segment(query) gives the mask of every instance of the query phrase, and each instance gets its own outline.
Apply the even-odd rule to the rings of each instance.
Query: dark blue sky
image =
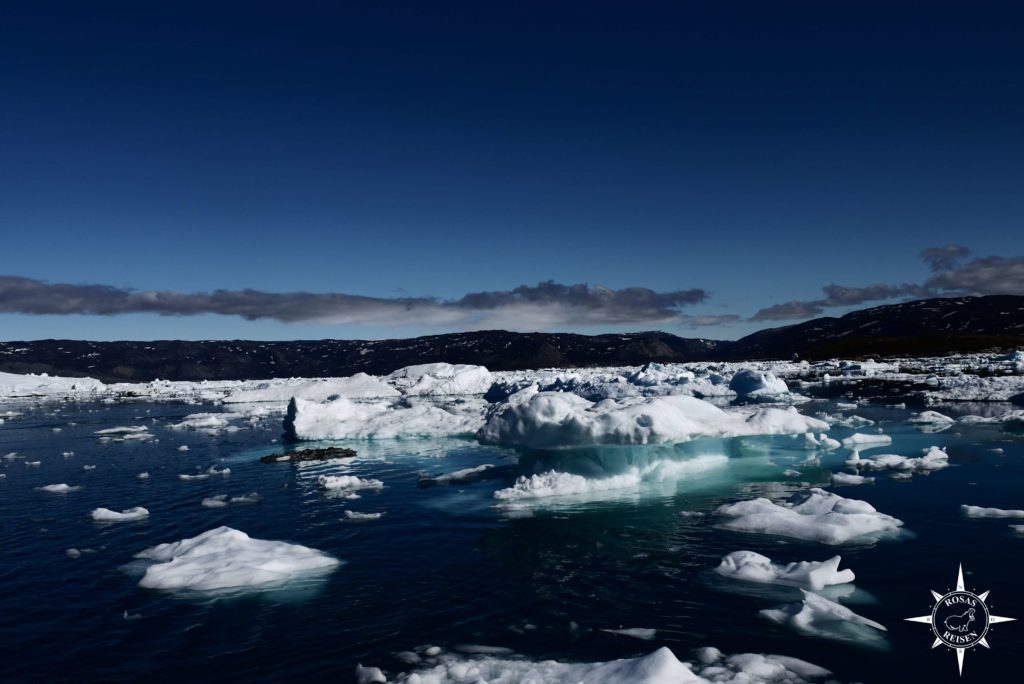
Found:
[[[885,300],[823,299],[822,286],[920,285],[933,294],[1017,290],[1024,244],[1024,10],[1019,3],[520,2],[515,3],[295,2],[282,3],[4,3],[0,14],[0,276],[18,276],[17,286],[0,286],[0,337],[215,338],[375,337],[407,335],[479,326],[605,331],[660,328],[683,335],[727,338],[797,319],[804,309],[836,313]],[[113,298],[157,290],[186,295],[217,290],[334,293],[374,298],[338,315],[288,321],[253,304],[247,321],[231,309],[186,299],[167,317],[143,306],[77,306],[75,290],[50,285],[111,285]],[[707,296],[666,306],[682,316],[667,320],[661,299],[635,318],[622,313],[632,298],[536,299],[532,290],[479,310],[459,302],[468,292],[506,292],[545,281],[669,293],[700,288]],[[940,284],[919,255],[922,249],[951,244],[970,247]],[[796,299],[789,318],[750,316]]]

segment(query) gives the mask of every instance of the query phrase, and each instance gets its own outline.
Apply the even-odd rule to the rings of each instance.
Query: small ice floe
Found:
[[[95,470],[97,466],[93,465],[83,465],[83,471],[88,471]]]
[[[853,582],[856,577],[850,569],[838,570],[842,558],[838,555],[824,561],[808,561],[792,562],[784,565],[772,562],[770,558],[752,551],[735,551],[723,557],[721,563],[715,570],[718,574],[735,579],[761,583],[780,584],[802,587],[817,591],[829,586]]]
[[[143,507],[135,507],[118,512],[102,507],[94,510],[90,513],[90,517],[95,521],[102,522],[124,522],[141,520],[149,517],[149,511]]]
[[[81,557],[82,553],[79,549],[75,548],[69,548],[64,551],[69,559],[77,559]]]
[[[866,484],[874,482],[875,478],[855,474],[851,474],[840,472],[832,473],[831,479],[833,486],[849,486]]]
[[[704,517],[707,513],[700,511],[681,511],[677,513],[678,516],[686,518],[691,517]]]
[[[128,610],[124,610],[122,618],[126,621],[129,621],[141,619],[143,616],[138,613],[131,613],[130,614]]]
[[[383,517],[386,512],[370,512],[372,513],[358,512],[349,510],[345,510],[344,513],[346,520],[353,521],[366,521],[377,520]]]
[[[1018,524],[1011,524],[1009,526],[1013,532],[1019,535],[1024,535],[1024,525]]]
[[[484,479],[489,472],[495,469],[495,465],[491,464],[483,464],[478,466],[466,468],[433,477],[428,476],[421,479],[427,483],[442,484],[467,484]]]
[[[81,486],[71,486],[65,483],[53,484],[35,488],[39,491],[54,493],[67,493],[77,491],[81,489]]]
[[[92,433],[98,436],[116,436],[136,434],[140,434],[148,432],[148,427],[144,426],[120,426],[99,430]]]
[[[262,501],[262,497],[256,492],[246,494],[232,497],[226,494],[222,494],[204,498],[201,503],[202,507],[213,508],[218,508],[237,505],[246,505],[258,503]]]
[[[189,446],[187,445],[181,445],[177,447],[177,451],[181,452],[185,452],[189,451]]]
[[[962,514],[967,517],[974,518],[1024,518],[1024,510],[1014,509],[1005,509],[967,505],[961,505],[960,509]]]
[[[366,667],[361,664],[357,664],[355,671],[356,680],[357,684],[386,684],[387,679],[379,667]]]
[[[70,458],[74,456],[74,451],[65,451],[63,452],[62,453],[62,457],[66,459]]]
[[[948,455],[943,449],[935,446],[923,450],[923,455],[919,457],[910,457],[893,454],[881,454],[873,456],[862,457],[855,451],[846,461],[846,465],[855,468],[864,468],[870,470],[888,470],[902,472],[907,474],[931,472],[949,467]]]
[[[145,480],[150,478],[150,474],[148,472],[144,471],[144,472],[137,473],[136,478],[141,480]]]
[[[855,403],[843,402],[837,402],[835,406],[840,410],[855,410],[859,408],[859,404]]]
[[[221,476],[225,477],[229,476],[231,472],[230,468],[225,467],[218,470],[216,466],[212,466],[204,472],[196,474],[179,474],[179,479],[183,481],[195,481],[208,479],[212,476]]]
[[[953,425],[956,421],[952,418],[944,414],[934,411],[929,410],[914,414],[905,421],[910,424],[929,426],[936,426],[944,429]]]
[[[618,629],[601,629],[600,631],[612,634],[624,636],[649,641],[655,639],[658,630],[651,628],[620,628]]]
[[[181,422],[169,425],[170,429],[189,429],[213,432],[217,432],[233,426],[231,426],[230,421],[243,416],[238,413],[197,413],[186,416]]]
[[[727,519],[720,524],[723,528],[746,532],[777,535],[834,545],[860,541],[871,541],[897,535],[903,521],[879,512],[867,502],[848,498],[817,488],[804,491],[793,496],[794,502],[780,505],[766,498],[747,500],[721,506],[716,512]]]
[[[892,439],[889,435],[879,434],[856,433],[844,439],[841,443],[843,447],[855,451],[862,451],[892,444]]]
[[[319,550],[285,542],[254,539],[241,531],[221,526],[194,537],[149,548],[135,555],[137,559],[154,562],[147,569],[139,583],[140,587],[153,589],[207,591],[222,589],[257,587],[276,584],[303,577],[317,576],[334,570],[341,561]]]
[[[887,643],[880,633],[887,631],[885,627],[877,622],[864,617],[839,604],[812,592],[802,590],[804,600],[775,608],[761,610],[759,614],[770,620],[805,635],[853,642],[865,646],[885,647]]]
[[[370,489],[370,490],[383,488],[383,482],[375,479],[365,479],[352,475],[328,476],[322,475],[318,477],[318,484],[322,489],[338,493],[352,492]]]
[[[874,425],[874,421],[857,415],[846,416],[848,417],[836,416],[829,416],[825,419],[837,426],[851,428],[855,429]]]
[[[1003,448],[997,448],[999,447],[995,448],[991,448],[987,451],[996,455],[1003,455],[1005,452]]]
[[[794,469],[787,469],[783,471],[783,475],[787,477],[800,477],[802,474],[802,472]]]
[[[41,461],[36,460],[38,461],[27,461],[25,462],[25,466],[30,467],[38,467],[41,465]]]

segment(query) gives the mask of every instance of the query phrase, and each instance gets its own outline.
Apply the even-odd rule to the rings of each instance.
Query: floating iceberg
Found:
[[[856,433],[842,440],[842,446],[853,451],[862,451],[892,444],[892,438],[884,434],[876,434]]]
[[[318,483],[321,488],[327,490],[342,490],[352,492],[365,489],[381,489],[384,485],[380,480],[372,479],[365,479],[352,475],[328,476],[322,475],[318,477]]]
[[[878,632],[888,631],[879,623],[864,617],[837,603],[817,594],[802,589],[803,601],[784,605],[777,608],[760,610],[760,614],[772,621],[790,628],[800,633],[811,636],[855,642],[862,645],[880,647],[886,646],[885,640]]]
[[[95,521],[102,522],[122,522],[142,520],[149,517],[149,511],[143,507],[136,507],[124,510],[120,512],[101,507],[94,510],[90,513],[90,517]]]
[[[169,425],[173,429],[188,429],[214,431],[221,430],[230,427],[230,421],[242,417],[240,413],[197,413],[186,416],[181,422]]]
[[[867,477],[857,474],[852,474],[837,472],[832,474],[831,479],[833,485],[838,486],[849,486],[865,484],[874,482],[874,477]]]
[[[489,389],[493,381],[492,375],[488,369],[482,366],[444,363],[434,363],[409,366],[398,370],[387,376],[388,381],[405,395],[412,396],[463,395],[484,395]]]
[[[735,373],[729,383],[729,389],[735,393],[739,399],[752,401],[771,400],[776,400],[782,395],[787,395],[791,392],[785,382],[777,377],[772,372],[743,369]]]
[[[961,505],[961,511],[966,517],[977,518],[1024,518],[1024,510],[981,507],[970,505]]]
[[[814,430],[827,430],[829,426],[823,421],[802,415],[793,408],[734,409],[727,411],[694,397],[678,395],[648,398],[634,398],[618,401],[609,399],[594,403],[572,394],[557,392],[541,392],[534,385],[513,395],[505,402],[493,408],[486,423],[476,434],[481,443],[538,448],[608,445],[633,445],[686,442],[701,437],[723,437],[802,433]]]
[[[297,383],[292,382],[270,381],[261,383],[256,388],[234,391],[225,396],[223,401],[227,404],[272,402],[286,403],[294,397],[310,401],[321,402],[335,397],[358,398],[384,398],[401,396],[400,392],[379,378],[362,372],[349,377],[301,381]]]
[[[471,435],[480,427],[485,406],[482,400],[449,403],[442,406],[426,400],[402,401],[357,402],[341,397],[325,403],[312,402],[295,398],[289,403],[284,423],[285,432],[293,439],[304,440],[414,438]]]
[[[829,586],[853,582],[856,577],[850,569],[838,570],[842,558],[837,555],[825,561],[808,561],[792,562],[785,565],[774,563],[767,557],[752,551],[735,551],[725,556],[716,570],[718,574],[731,578],[763,583],[783,584],[804,587],[817,591]]]
[[[81,489],[81,486],[71,486],[64,483],[56,484],[47,485],[36,488],[37,490],[52,493],[67,493],[77,491]]]
[[[907,473],[925,473],[943,469],[949,466],[948,455],[943,449],[935,446],[923,450],[925,455],[918,457],[910,457],[893,454],[882,454],[866,457],[860,457],[856,451],[847,459],[846,465],[858,468],[865,468],[871,470],[892,470]]]
[[[243,532],[223,526],[208,531],[195,537],[152,547],[134,555],[138,559],[155,562],[147,568],[138,586],[153,589],[206,591],[276,584],[293,579],[330,572],[341,562],[322,551],[284,542],[253,539]]]
[[[725,529],[790,537],[832,545],[872,540],[895,535],[904,522],[879,512],[867,502],[843,497],[817,488],[796,495],[797,503],[779,505],[765,498],[742,501],[722,506],[716,512],[727,519],[721,524]]]

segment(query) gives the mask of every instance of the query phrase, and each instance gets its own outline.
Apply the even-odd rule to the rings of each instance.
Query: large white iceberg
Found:
[[[493,381],[492,375],[488,369],[482,366],[444,363],[433,363],[405,367],[390,374],[387,378],[390,383],[404,394],[411,396],[461,395],[482,394],[487,392]]]
[[[276,584],[292,579],[316,575],[333,570],[341,561],[319,550],[285,542],[254,539],[241,531],[222,526],[188,539],[149,548],[135,555],[138,559],[155,562],[147,568],[138,586],[154,589],[206,591]]]
[[[903,524],[901,520],[879,512],[867,502],[848,498],[817,488],[813,488],[796,496],[798,502],[782,505],[765,498],[747,500],[721,506],[716,513],[726,518],[721,527],[739,531],[776,535],[835,545],[851,542],[872,540],[896,534]]]
[[[484,408],[483,400],[472,400],[449,402],[441,405],[427,400],[356,402],[342,397],[323,403],[319,403],[296,398],[289,403],[284,425],[285,433],[296,440],[316,440],[412,438],[472,435],[481,425]]]
[[[293,397],[310,401],[322,402],[334,397],[359,398],[384,398],[401,396],[400,392],[379,378],[363,373],[358,373],[350,377],[295,381],[268,381],[261,383],[254,389],[242,389],[228,393],[222,401],[229,404],[265,402],[275,402],[286,403]]]
[[[717,574],[732,578],[761,583],[773,583],[799,586],[818,591],[828,586],[853,582],[856,577],[850,569],[838,570],[842,558],[837,555],[825,561],[808,561],[792,562],[784,565],[772,562],[770,558],[752,551],[744,550],[727,554],[716,569]]]
[[[734,374],[729,383],[729,389],[736,393],[738,398],[752,401],[776,399],[783,395],[789,394],[790,390],[784,381],[771,372],[748,369],[742,369]]]
[[[481,443],[538,448],[609,445],[633,445],[686,442],[701,437],[727,437],[751,435],[791,434],[828,429],[827,422],[801,415],[793,408],[734,409],[726,411],[700,399],[681,395],[645,398],[630,398],[619,401],[608,399],[595,403],[572,394],[557,392],[541,392],[534,385],[514,394],[505,402],[493,408],[485,424],[476,434]]]

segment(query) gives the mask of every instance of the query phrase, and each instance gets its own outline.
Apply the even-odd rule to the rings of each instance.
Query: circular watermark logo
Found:
[[[966,591],[952,591],[940,598],[934,606],[931,618],[932,629],[936,637],[944,644],[953,648],[969,648],[981,642],[987,633],[990,625],[988,609],[983,600],[973,593]]]

